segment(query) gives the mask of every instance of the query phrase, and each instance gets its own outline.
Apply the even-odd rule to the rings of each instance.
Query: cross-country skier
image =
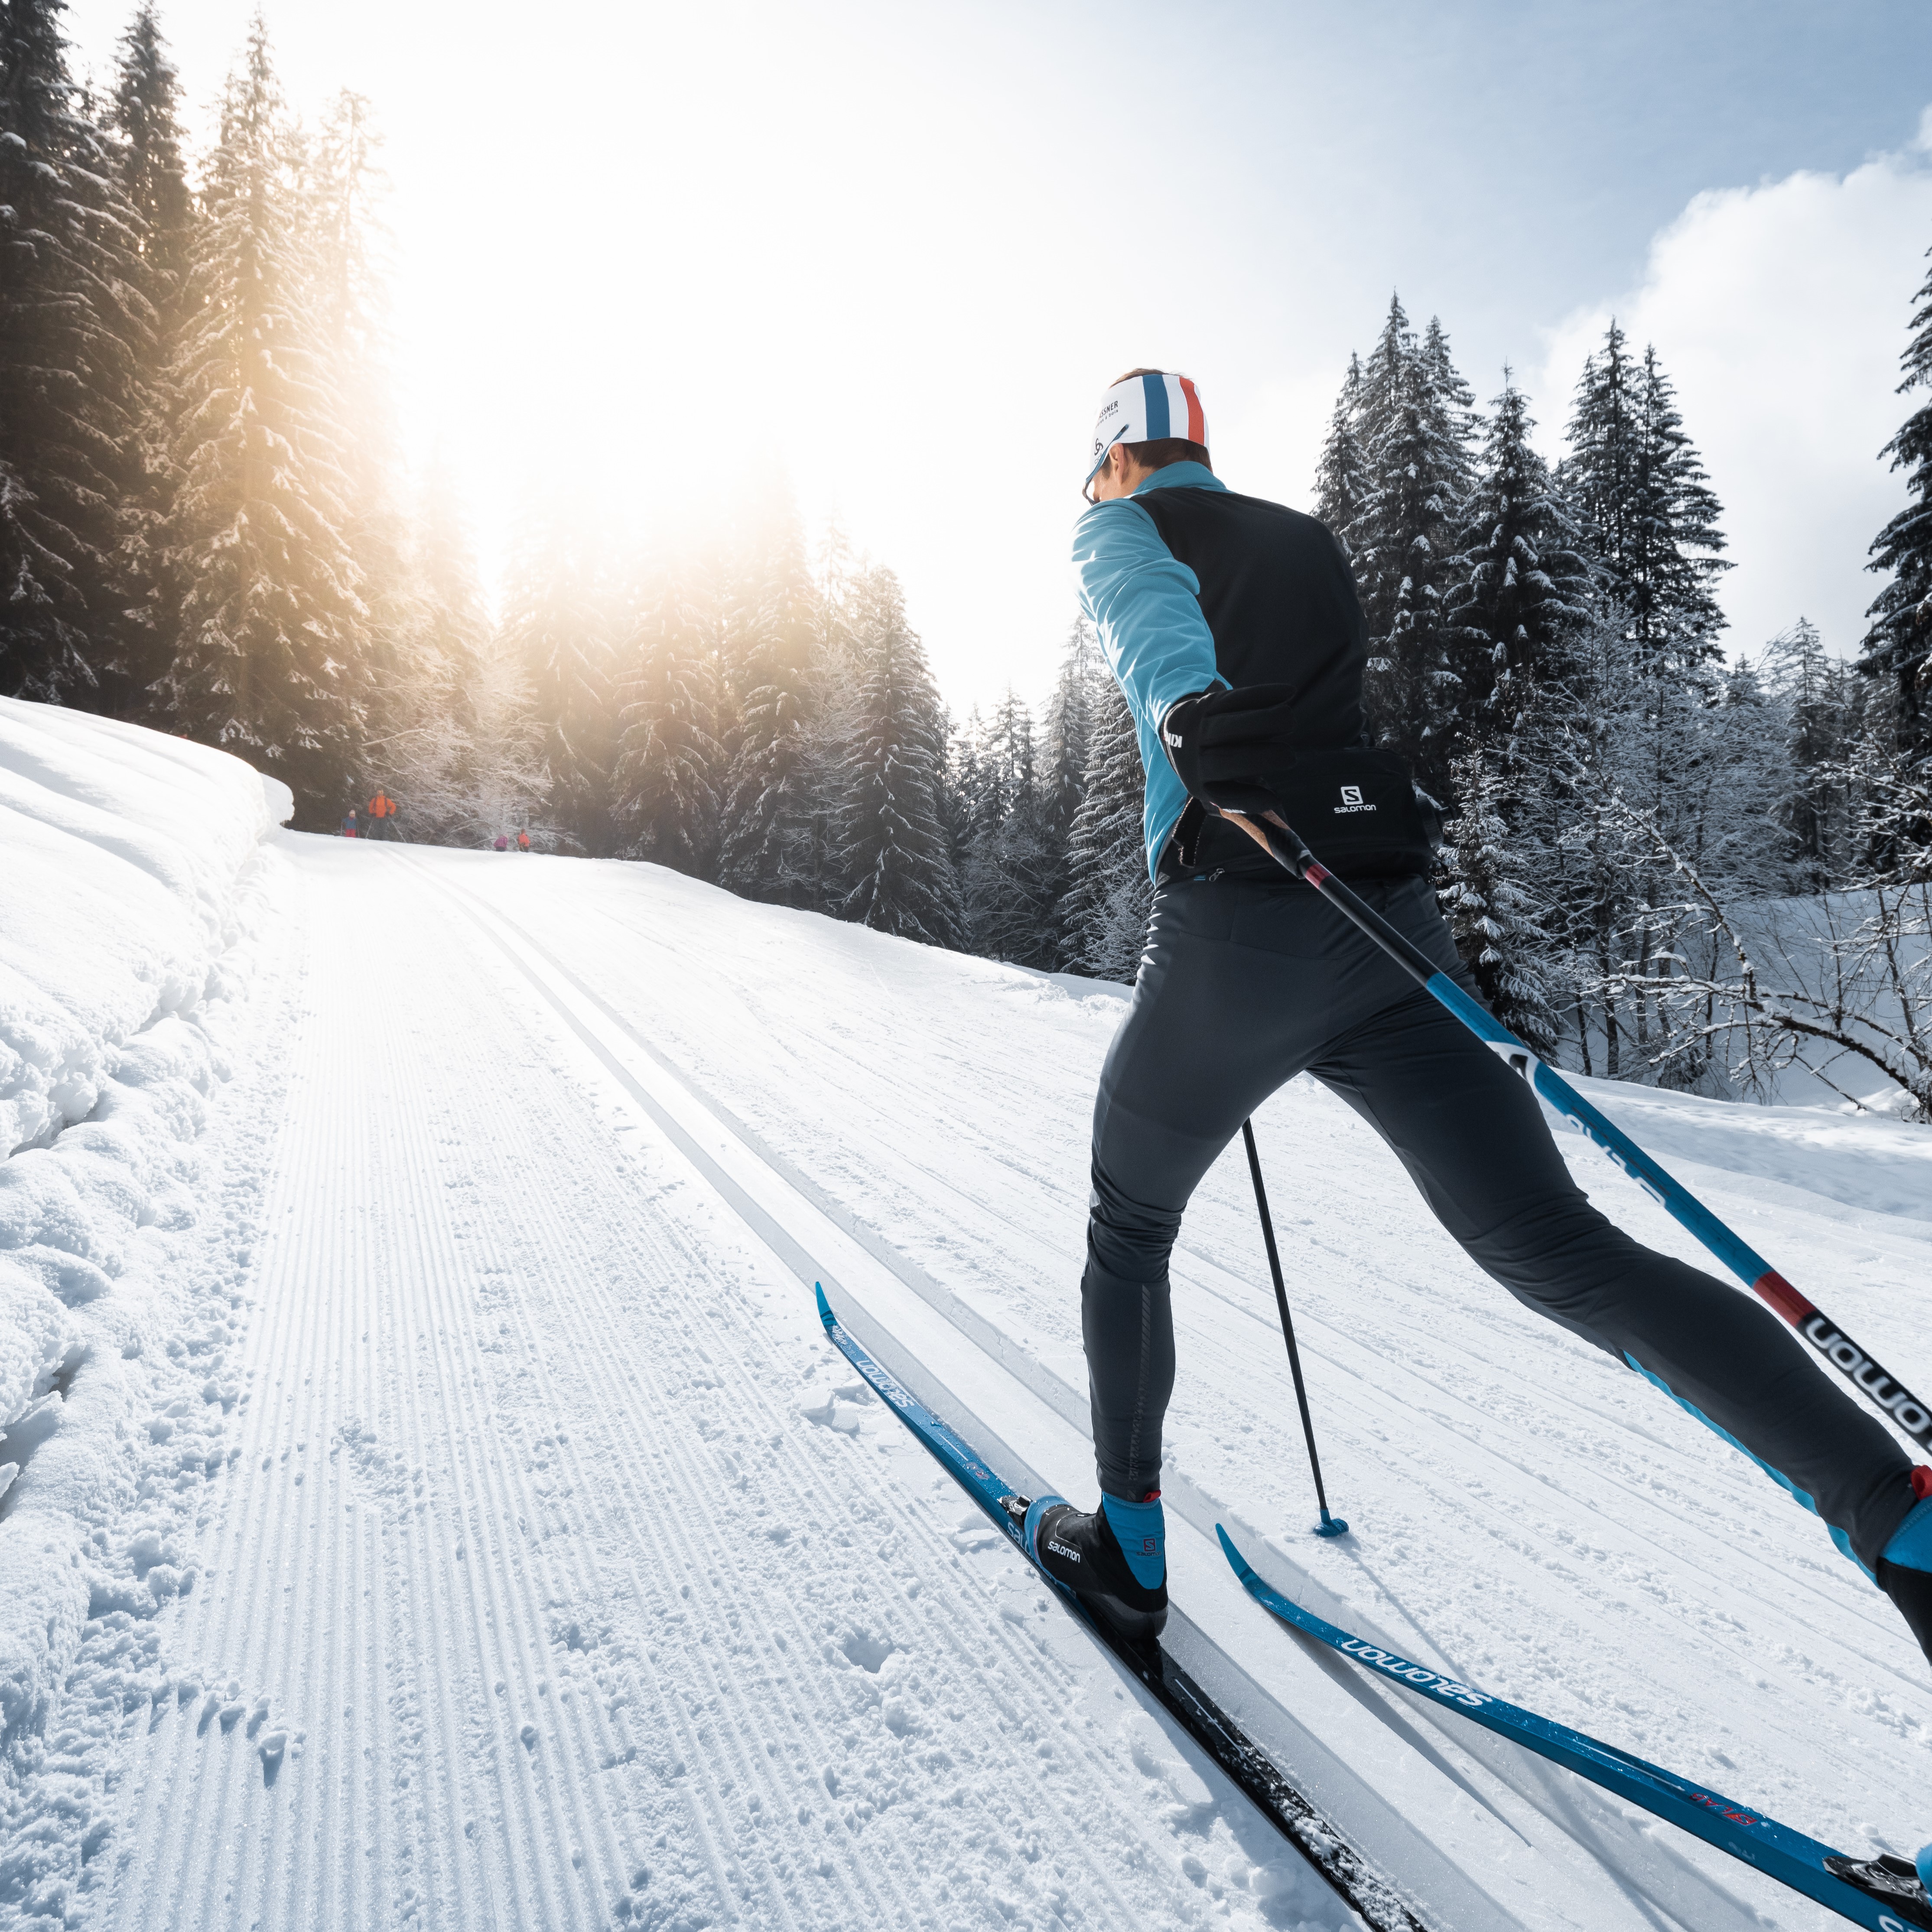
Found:
[[[1168,1611],[1160,1475],[1162,1423],[1175,1377],[1168,1259],[1190,1194],[1245,1118],[1298,1072],[1312,1072],[1389,1144],[1442,1222],[1477,1263],[1522,1301],[1627,1364],[1746,1454],[1824,1520],[1834,1541],[1877,1580],[1932,1658],[1932,1468],[1914,1467],[1890,1433],[1818,1371],[1774,1315],[1705,1273],[1641,1246],[1598,1214],[1570,1176],[1529,1087],[1312,888],[1280,868],[1243,819],[1274,808],[1358,893],[1474,994],[1426,878],[1430,848],[1406,775],[1390,755],[1367,750],[1361,699],[1366,633],[1349,563],[1330,531],[1310,516],[1228,490],[1213,472],[1199,393],[1187,377],[1136,370],[1103,396],[1073,553],[1081,599],[1134,716],[1145,774],[1144,833],[1156,893],[1132,1000],[1104,1062],[1095,1106],[1082,1318],[1102,1507],[1091,1515],[1051,1498],[1030,1512],[1028,1534],[1043,1566],[1131,1635],[1157,1633]]]

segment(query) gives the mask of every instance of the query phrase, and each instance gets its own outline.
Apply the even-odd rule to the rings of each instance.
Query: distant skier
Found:
[[[394,822],[398,808],[394,800],[380,788],[369,800],[368,806],[368,816],[373,824],[370,837],[385,832],[393,839],[398,836]]]
[[[1034,1504],[1027,1533],[1042,1566],[1131,1634],[1157,1633],[1167,1616],[1160,1433],[1176,1372],[1168,1262],[1189,1197],[1244,1120],[1297,1072],[1312,1072],[1390,1145],[1448,1232],[1517,1299],[1628,1364],[1754,1460],[1826,1522],[1834,1541],[1877,1580],[1932,1658],[1932,1468],[1914,1467],[1888,1432],[1820,1372],[1774,1315],[1703,1272],[1640,1246],[1595,1210],[1570,1176],[1528,1086],[1306,884],[1280,868],[1243,816],[1276,812],[1372,906],[1474,994],[1426,880],[1430,848],[1400,761],[1367,749],[1361,700],[1367,636],[1349,563],[1334,536],[1312,518],[1228,489],[1213,472],[1198,392],[1186,377],[1136,370],[1103,396],[1073,552],[1080,596],[1135,718],[1146,781],[1143,831],[1156,890],[1133,998],[1104,1062],[1095,1108],[1082,1318],[1102,1508],[1090,1516],[1055,1498]]]
[[[520,852],[528,853],[532,850],[530,838],[526,828],[519,830],[516,842],[517,848]]]
[[[358,836],[357,814],[353,808],[348,810],[341,824],[340,830],[342,836],[352,838]]]
[[[494,842],[494,848],[500,853],[508,850],[509,842],[506,834],[500,832],[496,836]]]

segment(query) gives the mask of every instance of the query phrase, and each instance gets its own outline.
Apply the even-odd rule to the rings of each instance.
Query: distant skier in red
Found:
[[[528,853],[532,849],[530,836],[526,828],[520,830],[516,840],[517,848],[520,852]]]
[[[352,838],[358,836],[357,814],[352,807],[348,811],[341,823],[340,830],[343,836]]]

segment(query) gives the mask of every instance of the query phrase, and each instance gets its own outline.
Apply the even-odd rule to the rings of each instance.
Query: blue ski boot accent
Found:
[[[1158,1490],[1138,1504],[1103,1492],[1101,1504],[1114,1536],[1136,1581],[1149,1591],[1164,1586],[1166,1580],[1164,1514]]]
[[[1036,1564],[1040,1561],[1038,1540],[1039,1529],[1044,1514],[1051,1508],[1066,1505],[1066,1499],[1057,1495],[1048,1494],[1033,1500],[1028,1507],[1023,1520],[1022,1535],[1025,1548]]]

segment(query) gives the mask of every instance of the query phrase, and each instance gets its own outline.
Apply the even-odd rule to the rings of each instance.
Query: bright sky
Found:
[[[704,5],[268,0],[269,26],[291,100],[311,113],[344,83],[370,95],[388,135],[404,396],[416,442],[441,436],[469,484],[487,562],[500,560],[525,492],[574,484],[640,524],[695,514],[747,472],[783,464],[813,520],[836,511],[854,545],[898,569],[947,698],[961,712],[1012,684],[1039,702],[1072,614],[1064,558],[1093,410],[1108,382],[1137,363],[1182,368],[1202,384],[1220,472],[1233,487],[1302,506],[1347,352],[1370,343],[1395,286],[1417,322],[1440,314],[1462,368],[1485,400],[1512,362],[1554,448],[1584,350],[1611,312],[1659,348],[1727,512],[1732,644],[1755,644],[1805,611],[1848,651],[1877,582],[1862,573],[1866,544],[1904,494],[1875,458],[1907,406],[1892,392],[1932,219],[1931,11],[1922,0],[1618,0],[1363,1],[1208,0],[1180,14],[1134,0],[963,0],[944,8],[891,0],[710,0]],[[164,0],[163,20],[194,107],[206,109],[242,39],[252,0]],[[124,0],[70,0],[70,28],[84,58],[105,73]]]

